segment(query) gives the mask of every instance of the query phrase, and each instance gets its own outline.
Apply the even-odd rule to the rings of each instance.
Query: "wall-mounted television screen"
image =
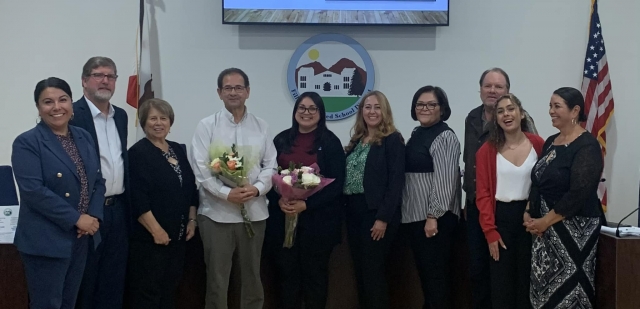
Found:
[[[306,24],[329,25],[416,25],[449,26],[449,0],[223,0],[223,23],[228,24]]]

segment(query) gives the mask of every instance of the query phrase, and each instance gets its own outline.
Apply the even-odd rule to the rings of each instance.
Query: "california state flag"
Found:
[[[133,74],[129,78],[126,102],[131,106],[137,109],[142,102],[154,97],[152,85],[152,78],[150,60],[149,30],[150,26],[149,17],[149,4],[146,4],[144,0],[140,0],[140,9],[138,30],[138,34],[136,42],[136,66]],[[144,137],[142,129],[138,124],[136,111],[136,141]]]

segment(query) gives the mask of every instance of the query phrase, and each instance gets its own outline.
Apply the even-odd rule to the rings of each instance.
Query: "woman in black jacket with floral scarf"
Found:
[[[340,141],[334,133],[327,129],[324,104],[320,96],[314,92],[307,92],[300,95],[294,104],[291,128],[283,131],[274,138],[274,143],[278,153],[277,160],[280,167],[287,169],[290,162],[307,166],[317,163],[323,177],[335,179],[332,183],[310,197],[306,200],[286,201],[273,189],[267,194],[269,201],[269,217],[267,221],[265,240],[265,251],[275,259],[277,265],[279,286],[282,303],[279,308],[300,308],[303,300],[306,309],[325,308],[327,296],[329,258],[334,247],[340,242],[342,221],[342,190],[345,179],[345,155]],[[285,214],[298,214],[298,222],[294,243],[291,248],[283,248],[285,232]]]

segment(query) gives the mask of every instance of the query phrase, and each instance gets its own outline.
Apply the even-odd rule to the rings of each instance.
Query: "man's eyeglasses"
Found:
[[[303,106],[298,106],[297,111],[297,112],[302,114],[306,112],[307,110],[309,113],[310,114],[316,114],[318,110],[318,108],[314,106],[308,108]]]
[[[236,86],[234,87],[230,86],[226,86],[222,88],[223,92],[227,93],[231,93],[235,88],[235,90],[237,93],[242,92],[247,88],[244,86]]]
[[[102,81],[106,76],[108,80],[109,81],[115,81],[118,77],[118,75],[113,74],[95,73],[90,74],[90,75],[93,79],[97,81]]]
[[[417,103],[415,107],[416,110],[434,110],[438,105],[438,103],[435,103],[432,102],[428,103]]]

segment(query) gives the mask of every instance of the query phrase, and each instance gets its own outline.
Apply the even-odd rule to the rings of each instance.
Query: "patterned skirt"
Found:
[[[595,274],[596,252],[600,228],[600,218],[575,216],[557,223],[546,230],[542,237],[535,237],[532,248],[532,263],[530,297],[531,304],[535,309],[544,308],[594,308],[595,302]],[[542,201],[543,216],[548,210],[544,201]]]

